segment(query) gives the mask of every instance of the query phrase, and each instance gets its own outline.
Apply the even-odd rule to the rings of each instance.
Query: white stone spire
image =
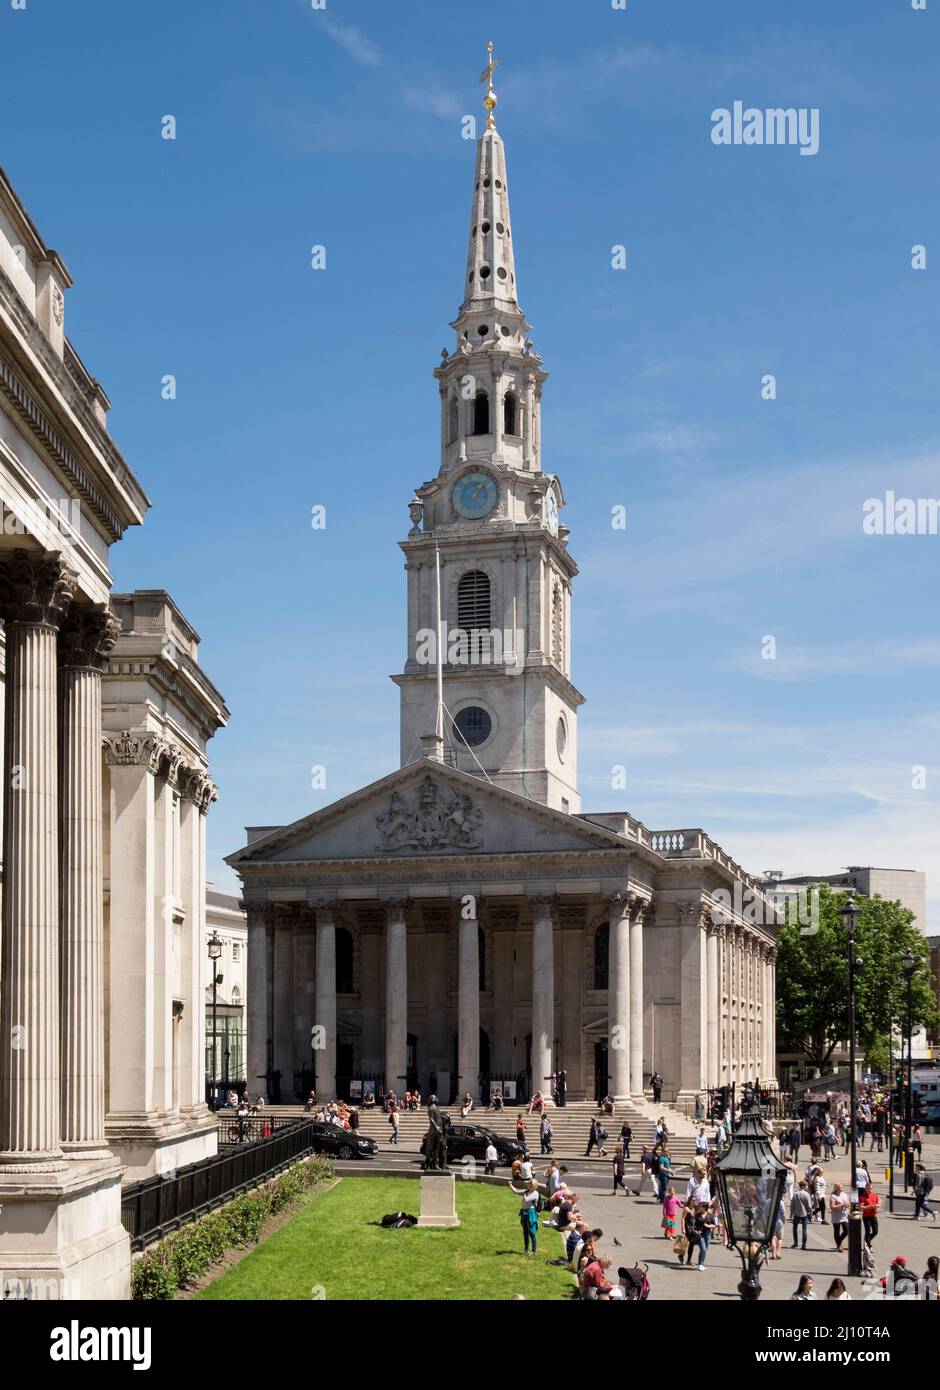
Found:
[[[494,334],[505,347],[516,341],[521,346],[527,325],[518,302],[504,144],[495,126],[493,113],[497,100],[492,85],[492,74],[498,60],[493,60],[491,43],[488,47],[490,60],[480,79],[489,83],[484,104],[488,111],[487,127],[477,143],[476,161],[463,300],[454,327],[458,335],[458,345],[464,339],[475,347]]]

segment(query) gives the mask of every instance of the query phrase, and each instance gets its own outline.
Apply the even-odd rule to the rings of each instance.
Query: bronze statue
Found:
[[[429,1126],[425,1144],[425,1160],[423,1165],[424,1171],[447,1171],[447,1150],[444,1118],[439,1108],[436,1095],[432,1094],[428,1099],[428,1118]]]

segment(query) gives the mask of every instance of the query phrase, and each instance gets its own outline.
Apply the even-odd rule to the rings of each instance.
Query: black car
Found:
[[[378,1145],[375,1139],[359,1135],[356,1131],[346,1130],[338,1126],[321,1122],[313,1122],[308,1125],[311,1133],[311,1145],[315,1152],[329,1154],[344,1160],[369,1157],[377,1153]]]
[[[445,1116],[447,1143],[447,1159],[448,1163],[469,1157],[485,1164],[485,1152],[491,1140],[497,1151],[499,1165],[511,1165],[516,1158],[525,1156],[523,1147],[517,1142],[494,1133],[480,1126],[461,1122],[453,1123]],[[421,1153],[425,1152],[426,1135],[421,1146]]]

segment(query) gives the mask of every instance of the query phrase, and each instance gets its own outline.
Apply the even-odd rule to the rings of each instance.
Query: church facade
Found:
[[[577,782],[577,720],[584,699],[571,678],[572,586],[578,571],[569,547],[562,480],[542,469],[540,411],[546,373],[519,303],[504,145],[495,127],[491,81],[486,129],[478,142],[462,303],[453,325],[455,344],[436,368],[441,420],[439,468],[414,494],[404,551],[407,582],[407,656],[400,674],[401,767],[388,776],[290,825],[249,829],[247,845],[227,859],[242,878],[248,925],[248,1085],[287,1100],[315,1088],[320,1096],[434,1088],[445,1103],[467,1091],[477,1098],[494,1084],[522,1100],[564,1067],[570,1096],[641,1097],[653,1071],[663,1076],[665,1096],[684,1099],[707,1087],[774,1076],[774,909],[755,882],[701,829],[650,830],[627,812],[583,812]]]

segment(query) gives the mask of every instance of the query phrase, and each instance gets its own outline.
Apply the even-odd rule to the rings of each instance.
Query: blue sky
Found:
[[[940,496],[936,258],[940,257],[936,99],[940,3],[916,12],[907,0],[704,4],[700,0],[540,1],[472,4],[335,0],[315,12],[307,0],[29,1],[23,12],[0,0],[4,95],[0,160],[45,237],[71,268],[66,330],[113,400],[111,431],[154,502],[147,520],[112,552],[117,588],[166,586],[203,637],[202,663],[231,706],[232,722],[209,747],[222,798],[209,817],[210,877],[234,887],[221,858],[240,844],[245,823],[285,823],[397,766],[397,691],[386,677],[404,662],[404,577],[399,549],[413,487],[437,471],[438,395],[431,374],[461,295],[474,155],[459,120],[479,108],[486,39],[497,43],[498,125],[507,145],[520,297],[550,375],[543,403],[543,465],[564,479],[576,581],[572,674],[588,700],[580,720],[584,808],[626,808],[654,829],[702,825],[751,871],[813,872],[866,863],[925,869],[939,931],[940,879],[936,871],[940,736],[937,536],[864,536],[860,520],[869,496]],[[734,102],[819,108],[820,153],[803,158],[794,147],[715,147],[709,113]],[[327,269],[309,269],[312,244],[327,246]],[[627,270],[611,269],[611,245],[627,246]],[[309,528],[312,505],[327,506],[326,530]],[[177,376],[177,400],[161,399],[163,374]],[[310,789],[312,765],[326,766],[327,789]],[[777,376],[777,400],[760,398],[764,374]],[[927,245],[927,269],[911,269],[913,245]],[[177,140],[160,139],[165,114],[177,117]],[[626,767],[626,791],[610,789],[614,766]],[[764,636],[777,639],[776,661],[760,658]],[[626,530],[609,525],[615,505],[627,507]],[[916,765],[927,767],[926,788],[911,787]]]

